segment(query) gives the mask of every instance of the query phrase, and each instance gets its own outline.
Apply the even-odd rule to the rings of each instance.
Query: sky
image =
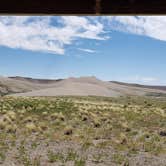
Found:
[[[115,80],[124,82],[145,84],[152,85],[166,85],[166,16],[0,16],[0,76],[20,76],[38,78],[57,79],[62,78],[88,76],[94,76],[100,79],[107,81]]]

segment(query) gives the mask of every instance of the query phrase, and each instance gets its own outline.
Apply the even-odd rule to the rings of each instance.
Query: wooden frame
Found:
[[[0,3],[0,13],[3,14],[166,14],[166,1],[164,0],[1,0]]]

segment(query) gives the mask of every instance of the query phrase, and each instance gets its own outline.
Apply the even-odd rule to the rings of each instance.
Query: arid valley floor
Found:
[[[116,166],[120,165],[127,166],[166,166],[166,102],[165,98],[156,99],[145,97],[119,97],[115,98],[107,97],[74,97],[70,96],[66,97],[19,97],[5,96],[0,98],[0,165],[7,166],[66,166],[97,166]]]

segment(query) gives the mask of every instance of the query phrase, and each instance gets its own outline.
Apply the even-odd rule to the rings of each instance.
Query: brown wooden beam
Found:
[[[102,9],[101,13],[106,14],[166,14],[166,0],[101,0],[101,9]]]
[[[3,14],[97,14],[149,14],[166,14],[166,0],[0,0],[0,13]]]

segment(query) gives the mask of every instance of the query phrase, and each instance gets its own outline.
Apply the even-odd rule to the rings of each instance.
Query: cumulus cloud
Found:
[[[96,51],[91,49],[79,48],[77,49],[79,50],[90,53],[95,53]]]
[[[144,35],[156,39],[166,41],[166,16],[108,16],[96,17],[66,16],[0,16],[0,45],[5,46],[10,48],[30,50],[33,51],[47,52],[55,54],[65,54],[65,46],[73,44],[75,40],[86,39],[92,40],[96,40],[100,41],[109,39],[110,37],[107,32],[110,34],[110,30],[115,30],[135,34],[140,35]],[[83,49],[88,53],[88,50]]]
[[[136,34],[141,35],[143,35],[160,40],[166,41],[166,17],[164,16],[107,16],[109,17],[104,18],[108,20],[110,24],[109,23],[110,28],[120,31]]]
[[[82,38],[97,40],[106,40],[106,38],[103,34],[104,32],[102,24],[89,19],[85,17],[71,16],[58,17],[44,16],[0,16],[0,45],[12,48],[23,49],[27,50],[36,51],[48,52],[56,54],[64,54],[65,48],[64,50],[65,45],[69,45],[73,43],[73,41]],[[56,25],[52,20],[56,18]]]

